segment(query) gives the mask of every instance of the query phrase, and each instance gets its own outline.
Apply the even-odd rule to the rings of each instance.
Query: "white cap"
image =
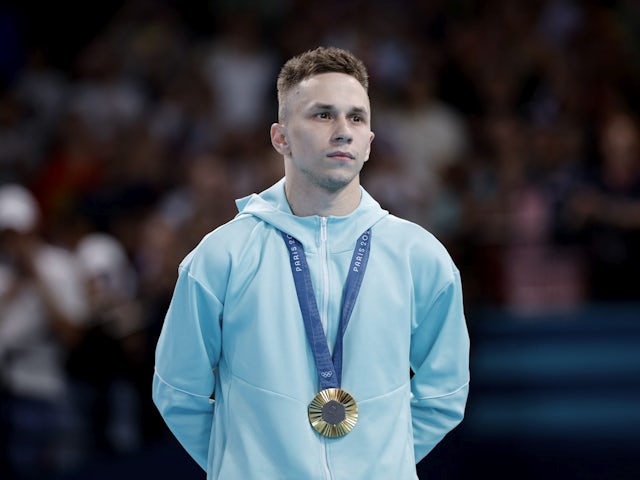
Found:
[[[40,210],[35,198],[31,192],[23,186],[16,184],[5,184],[0,187],[0,230],[7,229],[11,229],[22,233],[26,233],[34,230],[39,220],[40,214]]]
[[[107,282],[106,287],[112,292],[128,295],[132,294],[135,288],[135,273],[130,263],[124,248],[120,241],[115,237],[109,234],[100,232],[96,232],[85,235],[80,241],[76,249],[76,254],[85,273],[89,278],[103,277]]]

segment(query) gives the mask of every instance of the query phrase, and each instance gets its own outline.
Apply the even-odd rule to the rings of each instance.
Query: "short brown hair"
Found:
[[[335,47],[318,47],[289,59],[282,68],[277,79],[277,90],[279,106],[278,114],[281,119],[284,117],[283,104],[285,94],[302,81],[315,75],[333,72],[346,74],[354,77],[368,92],[368,72],[363,62],[352,53],[343,49]]]

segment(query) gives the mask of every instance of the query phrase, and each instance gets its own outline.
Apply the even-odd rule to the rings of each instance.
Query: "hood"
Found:
[[[276,228],[297,238],[305,247],[319,243],[319,233],[321,221],[321,216],[300,217],[293,215],[286,198],[284,190],[285,179],[283,178],[272,186],[259,194],[253,194],[237,200],[236,203],[240,214],[253,215]],[[351,213],[345,216],[333,216],[327,217],[327,234],[331,243],[335,246],[344,244],[344,248],[353,248],[353,243],[356,237],[390,213],[383,209],[361,186],[361,201],[358,207]]]

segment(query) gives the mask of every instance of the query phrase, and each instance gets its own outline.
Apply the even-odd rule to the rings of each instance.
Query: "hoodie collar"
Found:
[[[304,245],[306,249],[319,244],[319,237],[323,217],[317,216],[298,217],[293,214],[286,199],[284,188],[286,178],[282,178],[271,187],[258,194],[252,194],[235,201],[240,214],[253,215],[276,228],[295,237]],[[361,201],[357,208],[347,216],[326,216],[327,238],[330,246],[334,249],[352,249],[354,240],[363,232],[388,214],[368,193],[361,186]]]

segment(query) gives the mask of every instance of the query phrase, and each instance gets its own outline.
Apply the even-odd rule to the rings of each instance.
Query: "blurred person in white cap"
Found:
[[[144,360],[145,336],[143,329],[141,308],[137,296],[137,275],[124,247],[118,238],[106,232],[91,232],[81,237],[75,249],[88,294],[89,314],[78,330],[79,338],[69,353],[67,368],[74,385],[82,420],[82,445],[88,457],[102,456],[131,450],[139,446],[141,437],[138,416],[142,396],[147,397],[147,382],[138,382],[137,377],[144,378],[148,371],[141,371]],[[137,383],[145,385],[144,394],[137,390]]]
[[[74,341],[74,328],[87,314],[87,301],[77,262],[71,252],[47,242],[40,232],[41,213],[36,199],[28,189],[18,184],[0,184],[0,386],[2,394],[0,426],[7,436],[3,470],[19,476],[40,475],[50,473],[63,463],[59,440],[62,416],[68,400],[67,377],[64,368],[65,351],[69,343]]]

